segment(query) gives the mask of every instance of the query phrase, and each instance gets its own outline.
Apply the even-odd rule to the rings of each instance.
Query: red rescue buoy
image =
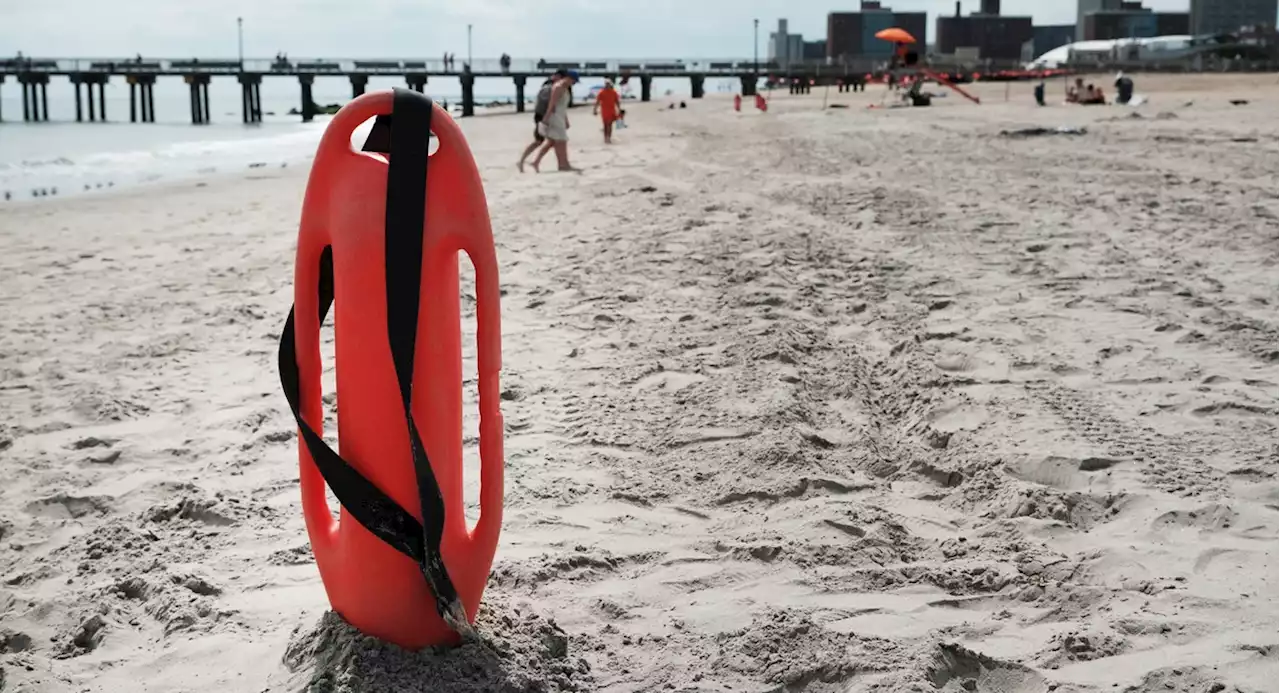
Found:
[[[503,513],[503,427],[499,405],[500,327],[497,265],[486,201],[478,171],[461,130],[445,111],[417,92],[398,90],[365,93],[342,108],[328,125],[319,146],[306,189],[296,255],[294,305],[281,338],[279,359],[282,383],[298,423],[302,504],[312,548],[332,608],[360,631],[409,649],[454,643],[470,632],[493,560]],[[465,252],[475,267],[480,433],[480,514],[473,531],[467,528],[463,505],[462,380],[458,252]],[[324,444],[319,329],[332,301],[335,305],[338,453]],[[364,152],[353,151],[349,143],[355,127],[377,115],[378,119]],[[326,483],[343,506],[335,522],[325,498]],[[438,149],[428,157],[429,132],[436,136]]]
[[[739,94],[734,94],[733,105],[735,111],[741,111],[742,96]]]

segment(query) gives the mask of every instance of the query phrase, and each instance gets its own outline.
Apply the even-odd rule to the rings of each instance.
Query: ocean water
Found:
[[[190,123],[189,90],[180,78],[160,78],[154,87],[156,123],[129,123],[129,90],[121,78],[106,87],[107,123],[75,123],[74,91],[67,79],[54,77],[48,87],[50,121],[46,123],[23,123],[20,85],[9,79],[0,88],[0,202],[91,193],[194,176],[238,171],[257,166],[280,166],[306,162],[313,154],[328,119],[322,115],[310,124],[286,113],[302,102],[298,82],[285,77],[264,79],[261,89],[263,123],[245,126],[241,121],[239,86],[233,78],[214,78],[209,86],[211,124],[197,126]],[[318,77],[313,88],[313,101],[322,105],[346,103],[351,97],[350,84],[344,77]],[[515,89],[510,79],[477,79],[477,105],[493,101],[514,103]],[[455,78],[437,78],[427,84],[427,94],[457,109],[461,91]],[[689,87],[687,80],[655,80],[654,97],[687,95]],[[368,90],[405,86],[400,78],[370,78]],[[589,80],[575,88],[575,99],[584,101],[594,81]],[[531,79],[525,98],[536,93]]]

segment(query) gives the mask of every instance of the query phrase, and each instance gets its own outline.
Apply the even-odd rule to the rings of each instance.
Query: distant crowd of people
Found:
[[[1082,105],[1105,105],[1107,101],[1105,92],[1102,88],[1091,83],[1086,84],[1082,78],[1077,77],[1074,84],[1068,88],[1066,99],[1067,103],[1074,103]],[[1114,83],[1116,91],[1116,103],[1127,104],[1132,100],[1134,87],[1132,79],[1120,71],[1116,76]]]
[[[1066,103],[1074,103],[1084,105],[1101,105],[1106,103],[1105,94],[1101,88],[1097,88],[1094,84],[1090,83],[1086,85],[1082,78],[1077,77],[1074,84],[1068,88],[1066,99]]]

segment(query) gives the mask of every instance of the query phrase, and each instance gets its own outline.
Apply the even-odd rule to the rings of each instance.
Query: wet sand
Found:
[[[583,175],[517,174],[514,159],[531,131],[525,117],[475,119],[465,124],[489,197],[503,285],[506,518],[481,622],[487,641],[457,651],[408,654],[357,636],[328,611],[300,513],[295,433],[274,365],[277,339],[292,297],[293,247],[306,171],[282,169],[94,197],[0,206],[0,671],[0,691],[20,691],[1001,691],[1269,691],[1277,685],[1277,94],[1275,76],[1136,78],[1144,107],[1034,107],[1028,85],[981,85],[982,107],[948,95],[930,109],[867,109],[882,93],[828,95],[850,108],[821,110],[823,94],[774,97],[769,113],[733,113],[727,99],[628,105],[629,126],[606,148],[589,113],[573,112],[572,151]],[[474,382],[467,382],[468,500],[476,501]],[[1084,126],[1087,134],[1012,138],[1002,130]]]

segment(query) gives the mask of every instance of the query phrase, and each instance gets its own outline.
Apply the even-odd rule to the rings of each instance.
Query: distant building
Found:
[[[1024,59],[1024,47],[1033,40],[1032,18],[1000,15],[981,11],[964,17],[960,14],[961,5],[957,1],[955,16],[939,16],[936,21],[935,39],[938,53],[946,55],[956,54],[958,48],[963,53],[976,52],[980,59],[1017,61]],[[995,0],[984,0],[981,6],[984,10],[991,9],[999,11],[999,2]]]
[[[1112,10],[1120,10],[1122,5],[1122,0],[1077,0],[1077,9],[1076,32],[1075,41],[1081,41],[1085,40],[1085,19],[1086,15],[1092,12]]]
[[[767,59],[771,62],[775,62],[779,65],[785,66],[793,62],[801,62],[804,58],[804,44],[802,35],[788,33],[788,20],[779,18],[777,31],[770,34]]]
[[[1190,33],[1189,13],[1157,13],[1137,2],[1124,1],[1119,8],[1088,12],[1085,17],[1085,40],[1110,40],[1130,38],[1153,38],[1158,36],[1183,35]]]
[[[1032,37],[1032,56],[1039,56],[1055,48],[1074,42],[1076,38],[1076,27],[1073,23],[1065,25],[1055,25],[1033,26]]]
[[[875,34],[887,28],[895,27],[903,29],[916,38],[922,48],[926,39],[927,15],[923,12],[895,12],[875,0],[862,0],[860,12],[835,12],[828,15],[826,57],[836,61],[859,57],[890,58],[893,53],[893,43],[874,38]]]
[[[1263,26],[1275,29],[1278,7],[1278,0],[1190,0],[1190,33],[1197,35],[1234,33],[1245,27]]]
[[[813,41],[805,41],[803,44],[803,57],[805,61],[822,61],[826,55],[826,49],[827,43],[825,39]]]

